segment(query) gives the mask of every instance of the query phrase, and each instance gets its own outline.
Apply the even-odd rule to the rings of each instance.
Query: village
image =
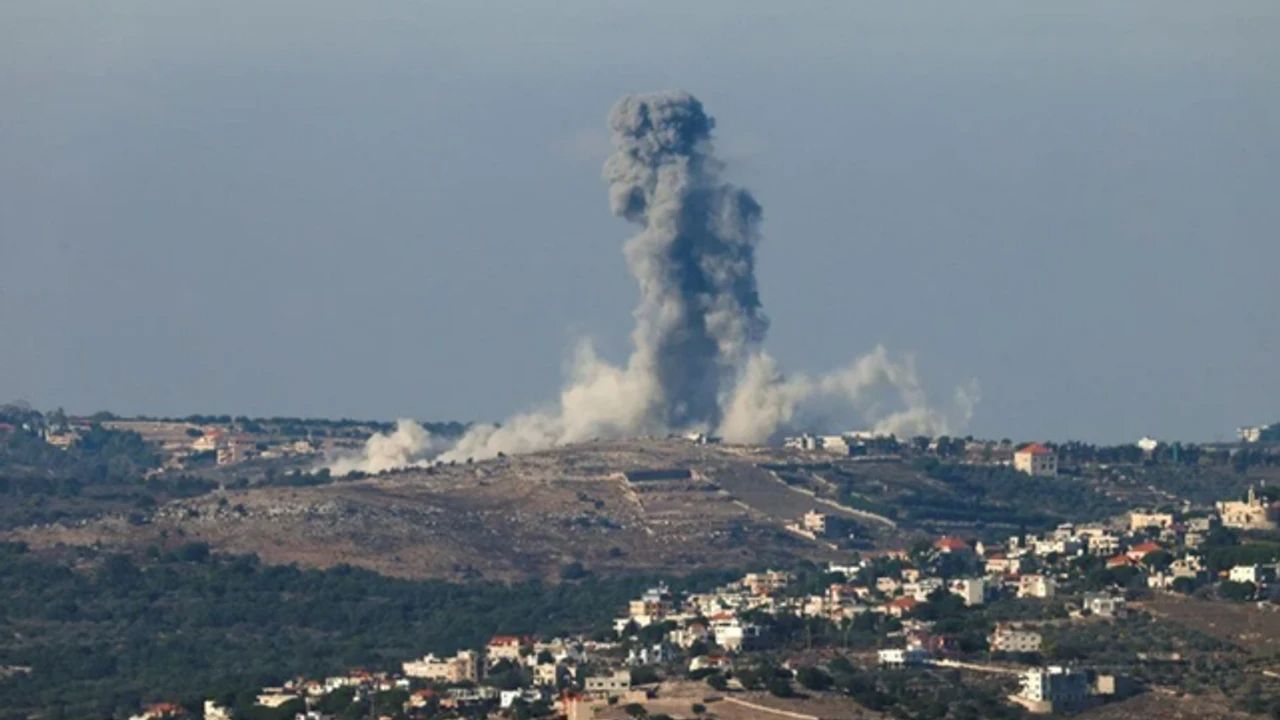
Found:
[[[298,678],[256,691],[248,716],[209,698],[202,709],[205,720],[240,718],[327,720],[340,718],[563,717],[572,720],[635,717],[772,717],[858,717],[865,707],[887,708],[902,700],[851,682],[846,713],[808,712],[763,701],[829,695],[835,678],[860,672],[873,681],[940,667],[991,678],[1001,703],[1012,714],[1070,713],[1153,690],[1112,662],[1096,667],[1088,661],[1051,662],[1048,645],[1083,629],[1107,626],[1115,635],[1145,615],[1144,598],[1195,593],[1218,602],[1247,602],[1276,613],[1277,560],[1224,565],[1222,553],[1208,553],[1223,531],[1264,531],[1276,528],[1277,507],[1251,488],[1244,500],[1223,499],[1209,512],[1172,513],[1137,509],[1103,524],[1062,525],[1047,533],[1014,535],[999,543],[946,535],[905,548],[851,554],[847,562],[748,573],[733,582],[701,592],[678,592],[659,582],[628,603],[605,634],[543,638],[519,635],[494,635],[486,645],[406,660],[397,668],[363,669],[325,678]],[[796,520],[792,529],[816,540],[829,534],[827,516],[814,509]],[[191,717],[194,709],[164,703],[146,707],[134,720]],[[1018,467],[1029,473],[1049,471],[1047,456],[1034,447]]]

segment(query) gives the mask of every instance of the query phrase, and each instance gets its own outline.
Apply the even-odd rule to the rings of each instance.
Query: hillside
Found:
[[[533,575],[553,577],[575,561],[594,571],[689,571],[830,556],[827,547],[785,532],[783,525],[816,505],[810,497],[788,487],[757,466],[752,455],[672,441],[655,442],[598,443],[472,464],[390,473],[366,479],[308,487],[258,487],[221,491],[160,506],[142,523],[118,515],[68,526],[55,525],[18,531],[11,536],[37,548],[94,544],[142,551],[201,540],[220,552],[258,555],[266,562],[325,567],[346,562],[392,576],[508,579]],[[686,478],[629,481],[622,473],[659,469],[694,470]]]
[[[580,572],[577,565],[596,573],[643,572],[677,573],[834,558],[840,549],[904,547],[914,539],[943,532],[1002,538],[1022,528],[1052,527],[1056,522],[1102,519],[1124,511],[1120,481],[1082,477],[1030,478],[1000,467],[924,463],[896,458],[840,458],[775,449],[693,444],[679,439],[589,443],[482,462],[396,472],[311,486],[249,485],[168,501],[144,512],[108,514],[92,519],[13,530],[3,535],[38,550],[87,545],[152,554],[191,542],[204,542],[217,552],[258,555],[265,562],[324,568],[345,563],[397,577],[455,579],[555,578]],[[815,509],[839,520],[844,529],[838,538],[811,540],[785,528],[804,513]]]

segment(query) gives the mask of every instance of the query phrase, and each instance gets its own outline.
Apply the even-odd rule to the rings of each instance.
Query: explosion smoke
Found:
[[[419,435],[402,422],[393,435],[372,437],[362,457],[340,459],[332,468],[335,473],[378,470],[427,462],[487,458],[502,452],[523,452],[599,437],[621,437],[689,430],[716,431],[732,442],[762,442],[784,429],[871,420],[880,429],[901,433],[946,433],[953,424],[945,414],[930,408],[911,361],[894,362],[882,347],[841,370],[819,378],[785,378],[772,358],[759,349],[768,325],[758,296],[754,257],[762,209],[748,191],[720,181],[721,164],[712,153],[711,132],[715,125],[696,98],[683,91],[627,96],[613,107],[609,120],[615,150],[604,166],[613,213],[643,228],[625,244],[625,255],[641,295],[631,338],[634,350],[624,367],[614,366],[598,358],[588,342],[578,347],[570,380],[556,407],[513,417],[501,425],[476,426],[444,453],[424,429]],[[976,396],[976,389],[957,393],[964,422]],[[887,389],[902,409],[885,413],[876,398]]]

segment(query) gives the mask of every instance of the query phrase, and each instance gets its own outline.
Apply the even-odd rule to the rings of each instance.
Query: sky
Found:
[[[790,370],[821,373],[881,345],[911,356],[940,405],[957,386],[977,379],[983,394],[968,428],[975,436],[1118,442],[1144,436],[1188,440],[1231,439],[1235,426],[1280,420],[1280,201],[1280,4],[1273,1],[1001,2],[477,2],[183,1],[88,3],[26,0],[0,4],[0,398],[83,412],[495,420],[556,398],[574,341],[591,337],[606,357],[624,358],[637,294],[620,249],[635,228],[612,216],[599,170],[610,149],[605,116],[623,94],[680,87],[698,96],[717,120],[716,143],[728,179],[749,188],[765,208],[758,271],[772,353]]]

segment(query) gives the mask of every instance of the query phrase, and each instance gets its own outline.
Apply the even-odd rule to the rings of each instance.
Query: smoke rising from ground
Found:
[[[619,367],[598,357],[588,342],[576,348],[569,380],[554,406],[510,418],[500,425],[476,425],[448,449],[419,426],[416,432],[403,420],[392,435],[371,437],[363,455],[334,462],[334,473],[369,472],[430,462],[485,458],[603,437],[624,437],[694,430],[719,433],[730,442],[764,442],[789,429],[845,428],[868,423],[900,435],[949,433],[966,422],[976,399],[976,387],[957,392],[956,408],[947,414],[930,406],[911,359],[895,360],[881,347],[844,368],[819,377],[786,376],[760,347],[769,324],[761,308],[755,273],[755,249],[760,240],[761,207],[748,191],[721,181],[722,166],[713,153],[710,134],[716,124],[696,98],[682,91],[626,96],[613,107],[609,119],[614,150],[604,167],[612,212],[641,228],[625,245],[624,254],[640,291],[630,357]]]

